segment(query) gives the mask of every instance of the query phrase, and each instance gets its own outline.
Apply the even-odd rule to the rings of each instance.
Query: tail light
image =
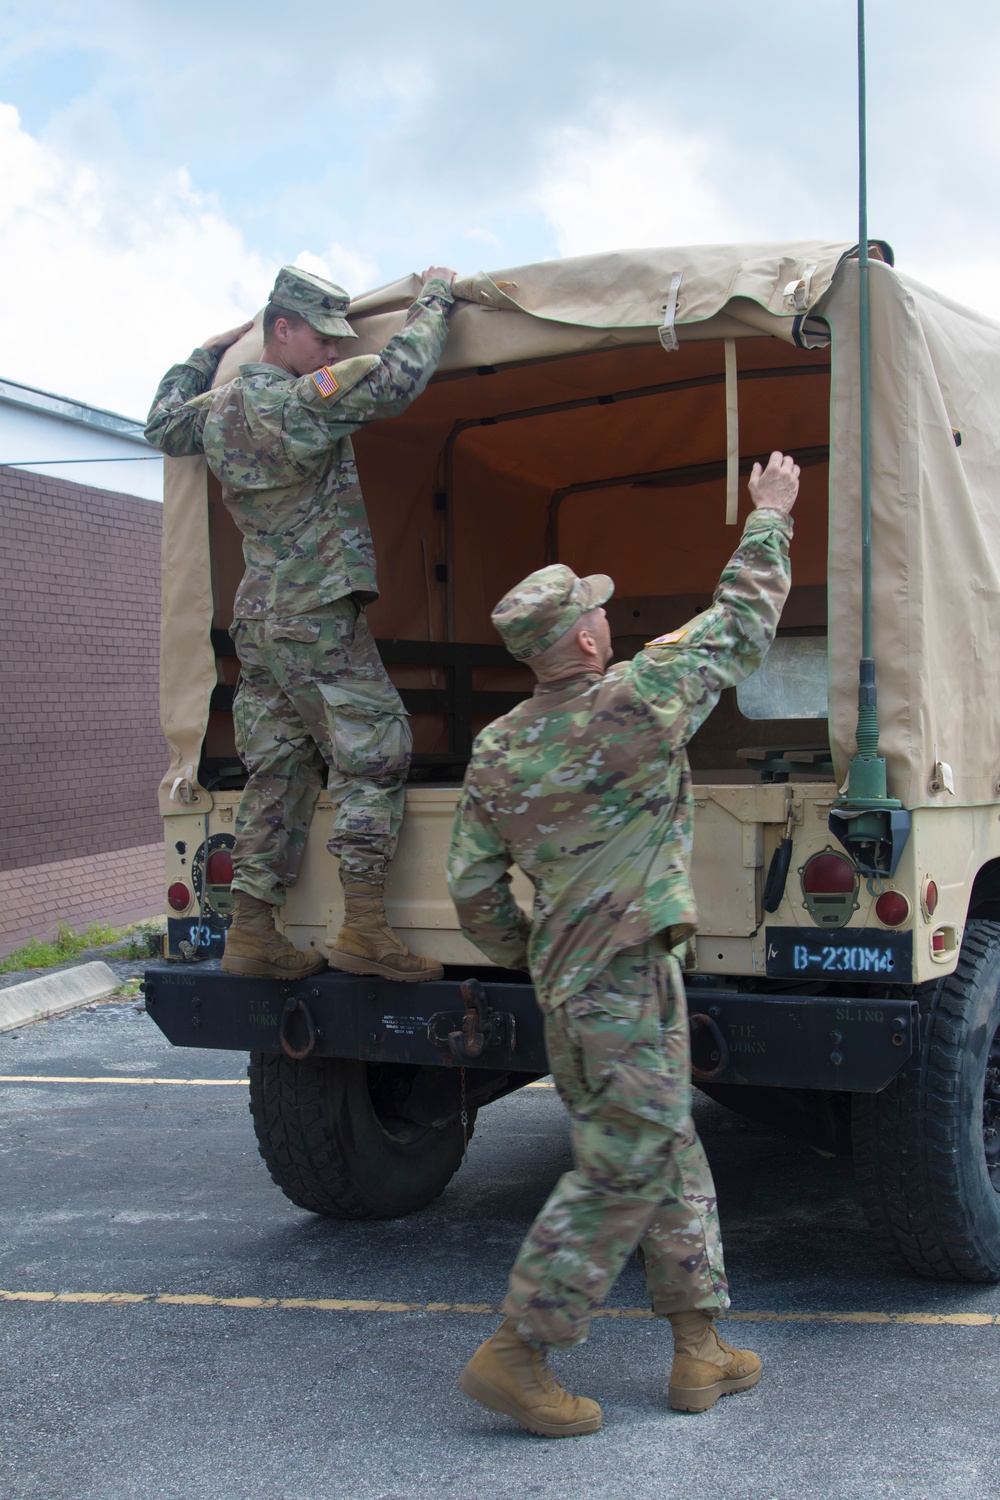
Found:
[[[811,858],[799,871],[805,907],[813,921],[825,928],[841,927],[847,923],[857,908],[858,873],[849,859],[833,850],[827,850]]]
[[[232,915],[234,894],[232,888],[234,876],[233,851],[235,840],[231,833],[214,833],[198,849],[192,862],[192,875],[195,894],[207,917],[225,921]]]
[[[924,914],[928,919],[933,916],[937,908],[939,897],[938,887],[933,879],[927,878],[923,891],[922,902]]]
[[[168,905],[176,912],[184,912],[189,907],[192,898],[189,888],[182,882],[178,881],[170,885],[167,892]]]
[[[825,894],[842,894],[854,891],[857,878],[855,868],[847,858],[835,853],[823,853],[812,858],[802,870],[802,889],[808,895]]]
[[[230,886],[232,882],[234,873],[231,853],[229,848],[215,850],[207,860],[206,870],[207,884],[215,886]]]
[[[878,898],[875,905],[876,916],[881,923],[888,927],[897,927],[903,924],[908,918],[910,914],[910,903],[905,894],[897,890],[886,890]]]

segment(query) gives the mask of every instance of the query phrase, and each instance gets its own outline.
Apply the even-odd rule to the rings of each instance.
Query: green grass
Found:
[[[129,1001],[138,999],[140,996],[140,979],[127,980],[113,992],[112,999],[119,1001]]]
[[[92,923],[84,932],[78,932],[60,922],[56,938],[50,942],[33,938],[0,961],[0,974],[54,967],[66,962],[85,950],[101,947],[126,939],[122,946],[104,956],[108,957],[137,960],[147,955],[145,934],[162,926],[162,919],[135,924],[123,930],[97,922]]]

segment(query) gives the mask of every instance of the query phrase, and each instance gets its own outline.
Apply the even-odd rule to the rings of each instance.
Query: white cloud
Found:
[[[342,286],[353,296],[378,285],[379,273],[376,262],[335,242],[330,242],[321,256],[306,250],[301,251],[296,257],[294,263],[297,267],[333,281]]]
[[[0,375],[134,415],[143,415],[162,372],[208,335],[242,320],[263,305],[274,269],[247,247],[239,231],[194,190],[183,171],[142,185],[128,184],[34,138],[22,127],[16,108],[0,104],[0,257],[4,266],[2,317],[5,347]]]
[[[560,255],[568,256],[616,249],[833,237],[854,238],[856,224],[802,180],[801,163],[794,154],[758,151],[749,165],[740,143],[666,127],[635,105],[618,106],[597,102],[588,125],[564,125],[550,135],[547,163],[531,195],[551,226]],[[1000,321],[1000,258],[936,255],[918,240],[898,262],[901,270],[953,300]]]
[[[102,150],[85,134],[48,133],[44,141],[24,128],[14,106],[0,103],[0,254],[4,268],[0,305],[4,340],[0,375],[142,417],[161,373],[203,338],[254,313],[265,301],[276,267],[247,241],[214,199],[195,191],[185,171],[140,171],[126,153]],[[852,235],[852,213],[838,210],[828,182],[815,191],[801,154],[706,130],[666,124],[648,107],[601,99],[544,137],[541,173],[485,203],[475,196],[478,175],[428,194],[417,186],[409,198],[380,198],[342,210],[319,230],[300,228],[292,245],[314,238],[321,249],[302,248],[295,262],[358,292],[405,272],[428,258],[479,259],[486,249],[493,264],[630,247]],[[1000,260],[965,255],[954,239],[930,245],[915,230],[904,257],[905,233],[896,237],[901,270],[1000,320]],[[982,223],[973,242],[964,224],[961,244],[988,242]]]
[[[598,109],[595,124],[562,126],[550,137],[549,162],[531,196],[552,225],[560,254],[566,256],[616,249],[736,241],[749,237],[747,225],[715,185],[720,176],[716,149],[706,136],[663,128],[630,106]]]

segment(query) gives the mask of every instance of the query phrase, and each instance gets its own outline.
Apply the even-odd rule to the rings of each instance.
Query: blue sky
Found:
[[[282,8],[223,0],[7,2],[0,23],[0,246],[7,271],[2,298],[7,339],[0,374],[141,415],[160,371],[200,339],[260,306],[279,263],[297,259],[359,291],[436,260],[470,271],[619,246],[854,235],[856,225],[854,0],[771,3],[561,0],[373,5]],[[1000,7],[971,0],[944,8],[918,0],[869,0],[871,230],[895,244],[899,267],[1000,318],[1000,259],[994,189],[999,129]]]

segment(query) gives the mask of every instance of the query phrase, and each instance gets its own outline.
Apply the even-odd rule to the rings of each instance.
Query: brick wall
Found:
[[[0,871],[0,958],[33,936],[52,937],[61,922],[78,931],[85,931],[95,920],[121,926],[164,912],[165,863],[162,839],[154,844],[67,860]]]
[[[150,501],[0,468],[0,765],[4,784],[0,813],[0,872],[4,873],[0,911],[0,955],[30,932],[46,937],[60,920],[84,921],[83,912],[111,920],[162,910],[162,868],[151,854],[163,835],[154,797],[167,758],[158,719],[159,559],[161,506]],[[102,872],[106,897],[85,872],[95,855],[105,857],[92,868]]]

